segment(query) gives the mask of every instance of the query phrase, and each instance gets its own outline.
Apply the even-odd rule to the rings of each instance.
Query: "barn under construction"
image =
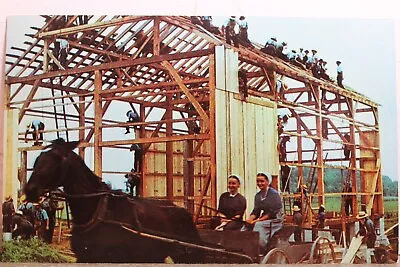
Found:
[[[250,47],[228,45],[224,37],[193,23],[190,17],[176,16],[43,16],[43,24],[33,28],[35,34],[28,34],[23,47],[12,47],[6,58],[6,109],[5,192],[16,195],[18,190],[27,180],[32,169],[30,163],[50,141],[60,137],[70,141],[81,140],[78,153],[99,177],[109,175],[123,178],[127,170],[118,164],[119,158],[125,157],[133,160],[132,145],[137,143],[141,148],[141,158],[135,171],[140,176],[142,196],[168,199],[187,208],[194,216],[195,221],[202,222],[214,214],[220,194],[226,191],[228,175],[233,173],[244,177],[240,191],[247,199],[250,214],[253,197],[257,190],[255,178],[258,171],[269,171],[273,177],[272,185],[281,191],[288,223],[294,202],[301,200],[305,226],[312,227],[315,223],[316,209],[329,198],[350,199],[353,213],[345,216],[343,203],[341,212],[327,212],[326,225],[353,233],[355,229],[344,225],[354,225],[358,211],[365,210],[375,219],[376,226],[383,234],[383,191],[380,154],[378,104],[353,90],[342,88],[331,82],[315,78],[312,73],[260,51],[261,46],[255,43]],[[280,160],[278,148],[278,115],[284,109],[291,117],[283,133],[292,140],[286,149],[286,159]],[[35,119],[45,122],[43,146],[32,146],[34,140],[24,143],[26,124]],[[324,189],[324,172],[328,169],[341,169],[343,189],[339,192],[326,193]],[[288,188],[280,173],[287,166],[298,174],[288,177],[297,184],[297,189],[307,184],[308,192]],[[55,51],[61,40],[68,43],[69,47],[63,59]],[[141,121],[127,121],[126,110],[134,110],[139,116]],[[279,91],[276,87],[276,79],[286,82],[287,88]],[[342,154],[344,145],[350,152],[349,159]],[[239,82],[239,73],[245,73],[246,80]],[[124,136],[127,127],[133,131]]]

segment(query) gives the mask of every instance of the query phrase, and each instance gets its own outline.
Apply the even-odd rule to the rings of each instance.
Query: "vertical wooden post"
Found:
[[[302,163],[302,153],[303,149],[302,144],[302,138],[301,136],[297,136],[297,143],[298,161],[301,165]],[[301,186],[303,183],[303,168],[302,166],[298,166],[297,169],[298,169],[299,185]],[[297,134],[301,135],[301,126],[300,121],[301,119],[299,115],[297,118]]]
[[[166,180],[167,188],[167,195],[168,199],[172,200],[173,198],[173,155],[174,143],[172,142],[166,142],[166,176],[167,182]],[[166,98],[167,105],[166,110],[166,120],[168,120],[166,123],[166,136],[168,137],[172,136],[173,130],[172,121],[172,105],[171,107],[172,95],[168,94]]]
[[[3,147],[3,164],[4,168],[3,173],[4,181],[3,179],[2,190],[4,196],[11,195],[14,201],[14,205],[16,205],[17,193],[18,188],[19,184],[18,175],[18,117],[18,109],[6,109],[5,115],[4,122],[3,134],[5,134],[5,143]]]
[[[159,16],[156,16],[154,19],[154,35],[153,50],[153,54],[155,55],[159,55],[160,53],[160,20]]]
[[[146,160],[146,156],[143,150],[143,144],[142,147],[142,154],[141,171],[142,169],[141,175],[140,192],[142,197],[145,197],[144,192],[146,180],[147,167]],[[141,121],[145,121],[145,107],[142,103],[140,106],[140,115]],[[145,130],[145,126],[141,124],[139,132],[139,137],[141,138],[145,138],[146,136]]]
[[[100,71],[95,71],[94,105],[94,162],[94,172],[97,176],[102,177],[102,147],[99,145],[102,141],[102,130],[101,126],[102,116],[102,106],[101,102],[100,93],[102,89],[102,76]]]
[[[193,140],[187,140],[185,141],[184,142],[184,149],[183,153],[184,159],[184,194],[185,206],[189,213],[194,214],[194,198],[193,200],[194,194],[194,172],[193,149]]]
[[[49,58],[48,54],[49,48],[49,40],[48,38],[44,38],[44,42],[43,57],[43,70],[44,72],[48,72]]]
[[[20,163],[19,174],[19,178],[21,189],[26,184],[27,180],[27,151],[22,151],[21,154]]]
[[[85,105],[84,100],[85,102],[85,96],[79,96],[79,127],[84,127],[85,125]],[[81,141],[85,140],[85,129],[79,129],[79,140]],[[79,147],[79,156],[83,159],[85,159],[85,147]]]
[[[210,121],[209,125],[210,129],[210,166],[211,188],[211,207],[215,209],[217,208],[216,181],[216,128],[215,130],[216,124],[216,112],[215,114],[216,104],[215,100],[216,94],[216,79],[215,56],[215,52],[209,56],[209,86],[210,94],[209,117]],[[215,210],[213,213],[215,214]]]
[[[355,142],[355,128],[353,124],[355,122],[350,122],[349,126],[350,136],[350,143],[353,144],[351,147],[350,167],[356,168],[356,162],[357,160]],[[357,184],[357,171],[355,170],[347,170],[351,172],[352,190],[352,192],[354,192],[358,193]],[[352,208],[353,214],[357,214],[358,212],[358,196],[356,195],[356,197],[352,196]]]
[[[315,91],[316,103],[315,107],[318,111],[318,115],[316,117],[316,125],[317,135],[320,139],[316,140],[317,152],[317,179],[318,191],[319,197],[318,198],[319,204],[325,204],[324,189],[324,170],[323,147],[322,126],[321,108],[320,91],[320,87],[318,86]]]

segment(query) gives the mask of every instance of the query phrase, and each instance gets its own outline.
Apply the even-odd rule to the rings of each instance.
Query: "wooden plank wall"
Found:
[[[216,134],[217,178],[217,197],[227,190],[227,177],[231,174],[237,174],[241,176],[243,180],[241,186],[240,192],[246,197],[248,209],[245,213],[249,214],[253,208],[254,196],[258,190],[256,184],[256,174],[260,171],[267,171],[274,175],[278,175],[279,169],[277,146],[277,111],[276,104],[268,100],[263,100],[259,98],[250,97],[245,101],[241,101],[238,88],[237,77],[238,66],[237,53],[229,49],[223,49],[217,46],[216,53],[217,77],[216,100]],[[228,69],[221,69],[222,65]],[[232,81],[236,81],[235,85]]]
[[[166,147],[165,143],[153,143],[146,154],[146,164],[144,176],[144,197],[158,197],[162,198],[166,197],[166,155]],[[180,142],[174,142],[173,147],[174,158],[173,159],[173,195],[175,199],[175,203],[180,206],[184,206],[183,198],[184,196],[184,189],[183,170],[184,166],[183,147],[184,141]],[[194,185],[195,203],[199,203],[201,190],[204,186],[207,178],[206,176],[209,166],[209,162],[206,160],[198,160],[194,159]],[[205,155],[209,155],[209,142],[205,141],[201,148],[200,154]],[[209,207],[210,192],[209,190],[206,198],[205,205]],[[210,213],[209,209],[204,208],[202,214],[204,215]],[[159,133],[159,136],[165,136],[165,133]],[[146,135],[150,136],[152,132],[147,132]],[[198,143],[194,142],[194,148]]]
[[[381,194],[375,196],[373,202],[372,208],[374,213],[383,214],[384,211],[383,206],[383,190],[381,168],[381,160],[376,160],[380,158],[379,151],[377,153],[373,150],[364,149],[360,148],[360,168],[369,170],[373,170],[375,172],[361,172],[361,192],[371,193],[372,192],[381,192]],[[364,131],[363,133],[367,138],[371,145],[375,147],[379,147],[379,133],[374,131]],[[361,204],[367,205],[370,199],[370,196],[366,196],[362,198]],[[368,146],[364,139],[360,138],[360,146]],[[367,212],[370,213],[369,209]]]

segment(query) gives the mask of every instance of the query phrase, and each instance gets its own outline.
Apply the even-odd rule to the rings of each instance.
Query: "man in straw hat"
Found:
[[[15,210],[12,197],[9,195],[7,196],[6,196],[5,200],[2,205],[3,221],[3,232],[11,232],[12,228],[12,218],[14,214]]]
[[[302,240],[302,227],[303,216],[302,216],[300,208],[298,206],[294,205],[293,208],[293,221],[296,226],[295,230],[294,231],[294,238],[295,242],[301,242]]]
[[[374,248],[376,237],[375,228],[373,222],[365,211],[360,211],[356,217],[359,221],[359,229],[360,229],[356,236],[360,235],[364,236],[363,241],[367,244],[367,248]]]

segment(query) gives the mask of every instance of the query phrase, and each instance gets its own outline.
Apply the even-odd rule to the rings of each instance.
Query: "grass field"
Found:
[[[398,203],[398,197],[385,197],[384,200],[384,208],[385,212],[397,213],[399,204]],[[341,201],[340,197],[327,197],[326,200],[326,204],[325,206],[327,211],[332,211],[341,212]],[[361,206],[359,203],[359,208],[360,210]],[[312,206],[317,206],[316,204]]]

